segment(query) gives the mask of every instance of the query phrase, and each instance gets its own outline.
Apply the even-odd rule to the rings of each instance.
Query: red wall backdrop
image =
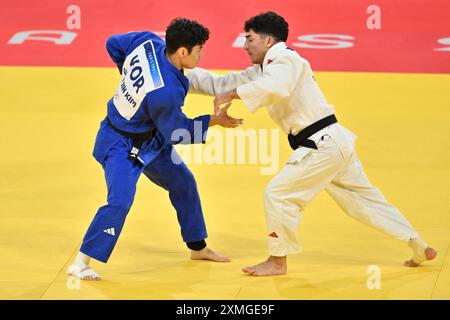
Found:
[[[374,1],[356,0],[236,0],[187,0],[183,1],[143,0],[115,1],[109,0],[42,0],[38,1],[12,0],[0,0],[0,65],[51,66],[113,66],[104,48],[107,37],[112,34],[138,30],[164,31],[171,18],[182,16],[196,19],[210,29],[211,37],[206,46],[200,66],[207,68],[224,69],[239,69],[250,65],[250,61],[242,48],[232,46],[241,31],[246,18],[267,10],[273,10],[284,16],[290,24],[290,35],[287,43],[310,61],[315,70],[338,71],[372,71],[397,72],[450,73],[450,0],[378,0]],[[10,44],[11,39],[19,32],[31,30],[55,30],[75,32],[76,36],[70,44],[58,45],[49,41],[26,40],[21,44]],[[307,43],[298,37],[315,34],[336,34],[351,37],[350,46],[342,48],[301,48],[298,43]],[[69,5],[77,5],[81,10],[81,29],[68,30],[66,21],[70,15],[65,11]],[[365,11],[372,3],[381,9],[381,30],[369,30],[366,23],[370,14]]]

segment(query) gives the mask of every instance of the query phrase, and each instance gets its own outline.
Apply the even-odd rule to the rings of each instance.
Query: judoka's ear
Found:
[[[268,35],[265,39],[265,44],[267,48],[269,48],[273,46],[276,42],[274,38],[275,37]]]
[[[189,55],[188,49],[184,47],[181,47],[177,50],[179,51],[179,55],[182,57],[186,57],[185,56]]]

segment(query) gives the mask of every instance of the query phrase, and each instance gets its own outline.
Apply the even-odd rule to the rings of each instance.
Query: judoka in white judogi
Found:
[[[300,248],[296,235],[300,218],[300,213],[321,190],[326,190],[346,214],[365,224],[384,232],[402,241],[408,242],[412,239],[416,239],[420,242],[412,244],[422,253],[427,246],[419,237],[417,232],[397,208],[390,204],[379,190],[369,181],[355,152],[355,135],[338,123],[333,123],[308,138],[316,143],[317,149],[300,146],[294,151],[284,167],[270,182],[265,191],[264,197],[270,257],[281,257],[299,252]],[[252,113],[265,106],[272,120],[287,134],[296,135],[310,125],[326,117],[334,114],[334,108],[327,101],[316,82],[309,63],[283,42],[277,42],[270,47],[264,57],[262,64],[256,64],[243,71],[218,75],[196,67],[187,74],[192,92],[222,97],[233,91],[236,98],[240,98]],[[243,271],[256,275],[281,274],[286,272],[266,273],[255,268],[248,268]],[[418,265],[424,259],[423,254],[415,259]],[[255,31],[249,30],[247,37],[256,36]],[[247,45],[246,50],[252,55]]]

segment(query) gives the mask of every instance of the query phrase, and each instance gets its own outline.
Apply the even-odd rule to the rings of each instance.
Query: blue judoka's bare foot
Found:
[[[81,266],[77,264],[72,264],[68,269],[67,273],[71,276],[73,276],[81,280],[92,281],[99,281],[102,279],[101,278],[91,267],[87,265]]]
[[[283,275],[287,273],[287,267],[286,256],[281,257],[271,256],[266,260],[259,264],[249,267],[243,268],[242,271],[252,276],[266,276],[279,275]]]
[[[201,250],[195,251],[196,250],[191,250],[191,259],[194,260],[208,260],[216,262],[230,262],[230,260],[228,257],[220,255],[207,247],[206,247]]]
[[[68,267],[67,273],[71,276],[73,276],[81,280],[94,281],[98,281],[102,279],[89,265],[91,257],[85,254],[80,251],[77,255],[72,265]]]

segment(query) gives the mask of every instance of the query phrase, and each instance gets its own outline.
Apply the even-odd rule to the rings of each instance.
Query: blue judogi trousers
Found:
[[[168,191],[170,200],[176,211],[178,220],[181,227],[181,234],[184,242],[191,242],[200,241],[208,237],[196,183],[194,176],[183,162],[172,160],[173,145],[165,144],[159,154],[144,167],[141,163],[128,159],[129,147],[119,140],[115,145],[111,147],[105,160],[102,164],[105,174],[108,192],[107,204],[99,209],[88,229],[83,241],[80,251],[89,256],[105,263],[108,261],[118,239],[135,196],[137,182],[142,172],[153,182]],[[156,212],[152,214],[160,214]]]

